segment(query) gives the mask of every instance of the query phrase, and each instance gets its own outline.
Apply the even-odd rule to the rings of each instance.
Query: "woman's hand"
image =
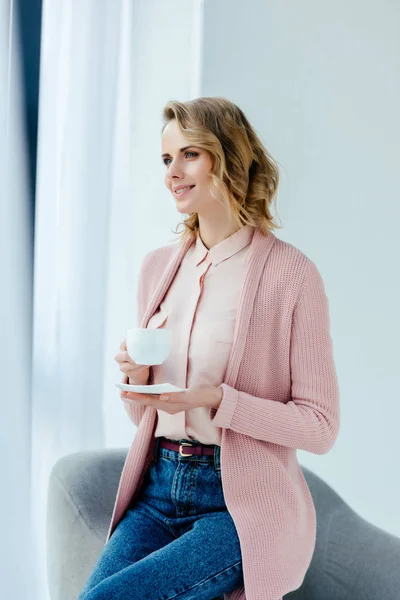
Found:
[[[136,402],[140,404],[162,410],[170,414],[176,414],[182,411],[186,411],[197,407],[218,408],[221,402],[223,394],[222,388],[206,384],[202,384],[193,387],[181,392],[170,392],[163,394],[146,394],[131,392],[121,392],[121,397],[124,401],[129,400]]]
[[[130,378],[128,383],[138,385],[146,385],[150,374],[150,365],[139,365],[131,359],[127,351],[125,338],[120,345],[121,352],[118,352],[114,358],[119,364],[120,371]]]

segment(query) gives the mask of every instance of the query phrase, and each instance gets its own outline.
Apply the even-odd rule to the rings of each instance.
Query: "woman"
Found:
[[[339,431],[339,393],[330,334],[330,317],[324,284],[315,263],[296,247],[275,237],[270,207],[278,186],[279,170],[240,108],[225,99],[207,97],[185,102],[170,102],[165,106],[161,156],[165,165],[165,184],[174,197],[178,211],[187,215],[180,241],[148,252],[141,266],[138,293],[138,327],[170,327],[173,336],[171,354],[162,365],[138,366],[128,357],[124,339],[115,358],[128,383],[171,383],[185,390],[164,396],[121,392],[125,407],[137,430],[124,466],[105,547],[83,590],[79,600],[155,600],[159,598],[182,600],[281,600],[283,595],[301,586],[315,548],[316,516],[312,498],[297,459],[297,448],[322,455],[332,449]]]

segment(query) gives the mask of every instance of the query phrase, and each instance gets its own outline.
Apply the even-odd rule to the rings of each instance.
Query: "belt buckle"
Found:
[[[193,446],[193,444],[189,443],[187,443],[183,442],[183,443],[179,445],[179,454],[182,456],[193,456],[190,454],[184,454],[182,451],[182,446]]]

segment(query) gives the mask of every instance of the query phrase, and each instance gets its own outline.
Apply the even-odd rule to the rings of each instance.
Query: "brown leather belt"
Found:
[[[183,442],[180,444],[171,442],[165,439],[159,439],[159,447],[165,448],[179,452],[180,456],[203,455],[214,455],[215,449],[215,445],[210,446],[202,445],[198,445],[200,444],[195,442],[192,444],[187,442]],[[183,453],[182,450],[183,446],[187,452]]]

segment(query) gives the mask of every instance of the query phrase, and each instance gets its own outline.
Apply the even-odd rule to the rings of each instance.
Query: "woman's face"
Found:
[[[162,135],[162,159],[165,165],[165,183],[175,199],[178,211],[188,215],[195,212],[199,214],[205,212],[215,201],[210,192],[211,186],[211,179],[209,174],[212,167],[212,159],[208,152],[193,145],[183,136],[175,118],[167,124]],[[195,186],[180,194],[174,190],[180,186]]]

